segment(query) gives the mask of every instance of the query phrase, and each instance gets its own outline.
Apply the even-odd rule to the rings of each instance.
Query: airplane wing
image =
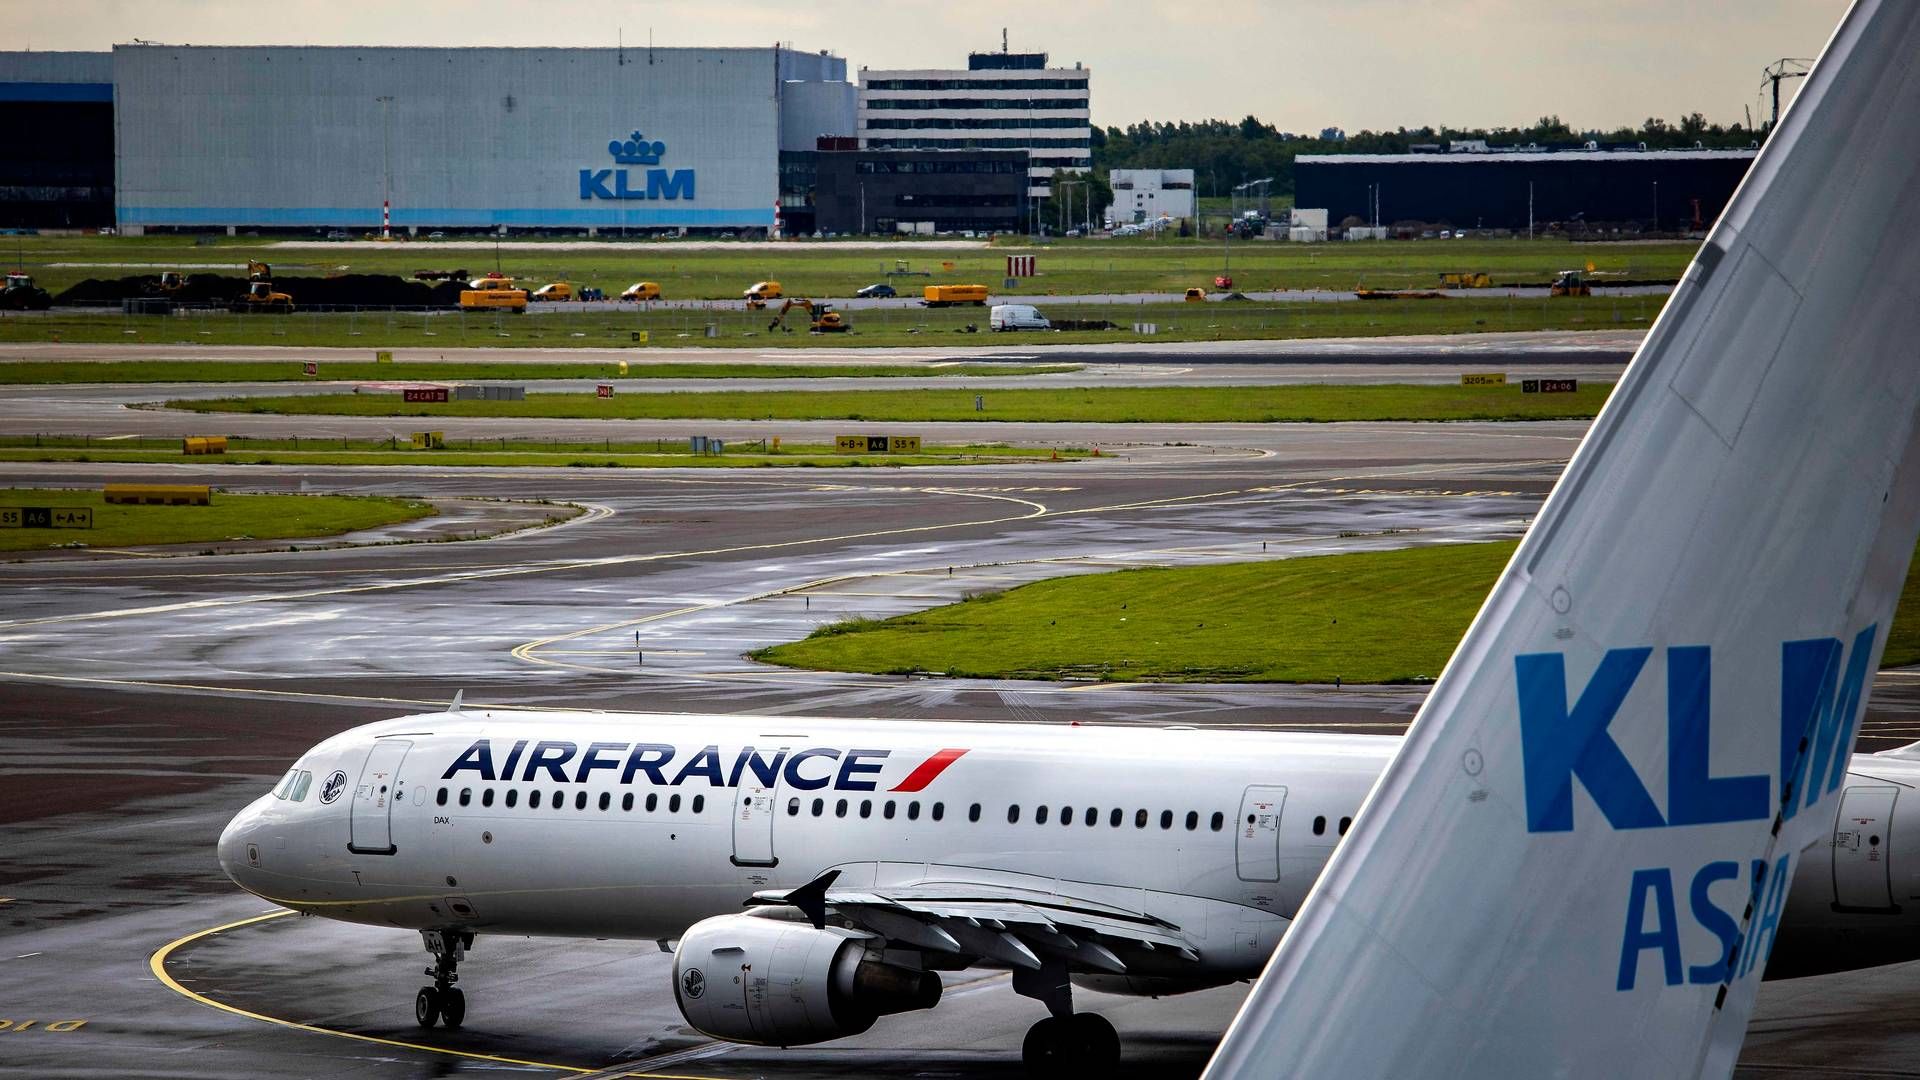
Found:
[[[1180,927],[1161,918],[1098,899],[992,881],[956,879],[950,872],[931,878],[858,888],[834,888],[840,871],[830,871],[800,889],[754,893],[748,906],[796,906],[819,926],[827,914],[905,947],[966,957],[1036,971],[1051,957],[1074,969],[1115,974],[1131,974],[1146,960],[1158,975],[1200,959]]]
[[[1734,1066],[1799,857],[1831,832],[1852,745],[1920,526],[1920,201],[1920,3],[1858,0],[1705,243],[1435,687],[1211,1062],[1207,1077],[1729,1076]]]

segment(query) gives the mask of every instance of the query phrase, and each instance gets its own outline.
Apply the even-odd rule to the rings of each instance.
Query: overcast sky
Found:
[[[878,0],[726,0],[577,3],[313,0],[3,0],[0,4],[0,48],[103,50],[136,38],[179,44],[348,44],[612,46],[623,31],[626,43],[693,46],[756,46],[781,41],[806,50],[830,49],[857,67],[964,67],[968,50],[997,50],[1004,25],[1014,50],[1048,51],[1057,66],[1090,66],[1093,121],[1101,125],[1255,115],[1288,130],[1392,128],[1404,125],[1520,126],[1553,112],[1578,129],[1635,125],[1652,115],[1672,120],[1695,110],[1722,124],[1761,116],[1762,68],[1779,57],[1814,57],[1847,7],[1845,0],[1399,0],[1089,0],[1039,5],[991,0],[935,4]]]

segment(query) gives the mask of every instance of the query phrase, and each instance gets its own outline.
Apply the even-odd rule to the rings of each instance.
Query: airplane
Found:
[[[860,1034],[882,1016],[936,1006],[942,972],[978,967],[1010,970],[1013,990],[1046,1006],[1023,1042],[1023,1060],[1037,1074],[1105,1071],[1120,1059],[1119,1036],[1101,1015],[1074,1011],[1072,988],[1163,997],[1257,977],[1400,740],[1386,736],[1130,727],[494,710],[464,706],[351,728],[304,753],[271,792],[238,813],[219,838],[218,859],[235,884],[275,904],[335,920],[418,930],[435,964],[415,999],[416,1022],[459,1027],[467,1016],[457,968],[479,935],[498,934],[674,942],[673,993],[689,1024],[715,1039],[783,1047]],[[1833,844],[1799,866],[1772,974],[1802,973],[1920,958],[1920,752],[1854,755]]]

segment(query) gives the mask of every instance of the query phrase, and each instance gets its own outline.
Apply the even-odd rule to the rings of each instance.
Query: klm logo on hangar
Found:
[[[644,186],[636,187],[628,168],[580,169],[579,174],[580,199],[636,200],[641,199],[670,200],[693,200],[695,196],[695,169],[646,168]],[[610,140],[608,150],[617,165],[655,166],[659,164],[666,150],[664,141],[647,141],[638,130],[628,138]]]

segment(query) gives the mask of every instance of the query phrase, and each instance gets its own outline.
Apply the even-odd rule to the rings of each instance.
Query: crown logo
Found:
[[[609,141],[608,152],[618,164],[643,165],[658,165],[665,151],[665,143],[661,141],[648,142],[637,129],[627,140],[616,139]]]

